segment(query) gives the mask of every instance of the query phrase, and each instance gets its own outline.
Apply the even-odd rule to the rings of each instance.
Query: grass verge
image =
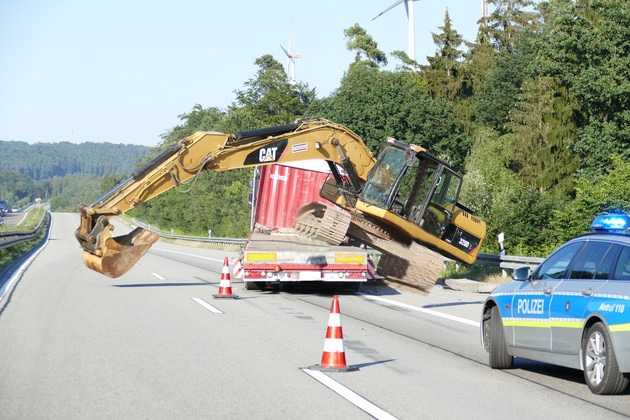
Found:
[[[6,249],[0,250],[0,273],[2,273],[5,268],[15,260],[19,258],[25,254],[31,251],[34,247],[38,245],[46,235],[47,229],[41,229],[37,237],[33,239],[26,242],[15,245]],[[34,228],[38,222],[34,226],[29,229],[30,230]]]
[[[33,230],[39,223],[45,213],[45,209],[41,206],[38,206],[31,209],[26,216],[24,221],[20,225],[14,226],[4,225],[0,226],[0,232],[24,232]]]
[[[452,262],[447,262],[444,270],[442,274],[442,278],[463,279],[467,279],[491,283],[503,283],[510,280],[508,278],[503,278],[501,270],[498,266],[494,266],[479,264],[475,264],[470,266],[458,265]]]

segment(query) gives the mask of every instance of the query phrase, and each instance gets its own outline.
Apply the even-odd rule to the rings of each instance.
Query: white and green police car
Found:
[[[499,287],[489,296],[484,305],[482,320],[482,342],[489,355],[489,363],[492,368],[503,369],[511,367],[515,356],[583,370],[585,380],[592,392],[599,394],[618,394],[625,390],[630,380],[630,215],[620,210],[599,214],[592,223],[592,232],[573,239],[561,246],[532,272],[526,267],[514,270],[512,282]]]

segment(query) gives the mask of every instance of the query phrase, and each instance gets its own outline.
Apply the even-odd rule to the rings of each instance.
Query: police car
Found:
[[[617,394],[624,391],[630,380],[630,215],[620,210],[599,214],[592,223],[592,231],[569,241],[560,247],[532,272],[527,266],[514,270],[512,282],[498,287],[488,298],[484,304],[481,333],[483,345],[489,355],[489,363],[492,368],[503,369],[511,367],[515,356],[583,370],[586,384],[595,394]]]

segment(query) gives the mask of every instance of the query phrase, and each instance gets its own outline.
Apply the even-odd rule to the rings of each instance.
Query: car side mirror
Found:
[[[512,279],[515,281],[526,281],[530,279],[531,275],[531,271],[530,267],[526,266],[522,267],[520,267],[514,270],[512,274]]]

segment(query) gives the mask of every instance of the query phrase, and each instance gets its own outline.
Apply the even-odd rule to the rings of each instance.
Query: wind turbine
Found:
[[[373,21],[387,12],[403,3],[405,8],[408,21],[408,49],[407,54],[409,58],[415,61],[415,23],[414,2],[419,0],[398,0],[391,5],[376,16],[371,20]]]
[[[280,45],[281,48],[287,57],[287,73],[290,83],[295,83],[295,60],[302,58],[301,54],[290,51],[291,47],[291,43],[289,43],[289,51],[284,46]]]
[[[489,11],[488,4],[487,0],[481,0],[481,10],[482,18],[488,18],[489,14]]]

